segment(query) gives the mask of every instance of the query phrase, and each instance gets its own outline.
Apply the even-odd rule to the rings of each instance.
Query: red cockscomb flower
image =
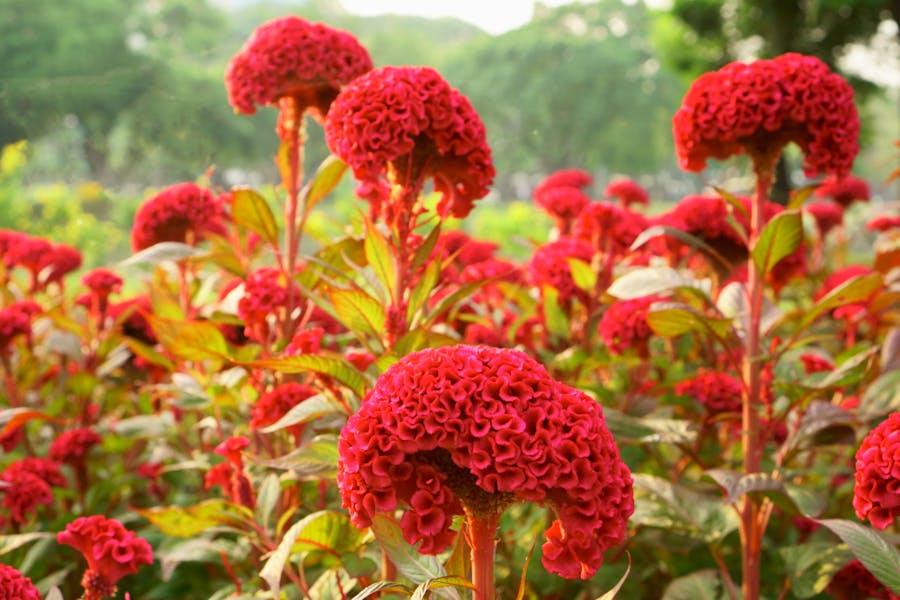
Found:
[[[34,237],[24,233],[20,233],[7,241],[9,245],[6,252],[6,258],[10,266],[16,266],[24,268],[31,272],[34,281],[36,281],[43,264],[44,258],[52,252],[53,244],[47,240],[39,237]]]
[[[0,480],[6,484],[0,490],[3,495],[2,505],[10,510],[10,517],[13,522],[21,524],[26,522],[30,514],[34,512],[39,505],[48,505],[52,503],[52,487],[66,487],[67,483],[65,478],[60,471],[58,464],[49,459],[30,457],[10,463],[0,475]]]
[[[248,275],[244,285],[244,294],[238,302],[238,315],[245,323],[245,335],[249,338],[261,343],[268,340],[272,325],[279,320],[288,303],[288,289],[281,271],[272,267],[264,267],[252,272]]]
[[[843,222],[844,210],[841,205],[830,201],[817,201],[808,203],[803,206],[803,210],[812,216],[815,222],[820,234],[823,238],[834,228],[840,226]]]
[[[580,239],[568,237],[562,237],[536,249],[531,258],[528,265],[528,271],[533,284],[539,287],[549,286],[557,291],[559,302],[565,304],[575,299],[586,303],[589,294],[577,286],[573,277],[569,259],[575,259],[590,264],[594,254],[594,248],[587,242]]]
[[[873,231],[879,231],[883,232],[898,228],[900,228],[900,215],[895,216],[883,215],[873,219],[866,224],[866,229]]]
[[[149,297],[142,295],[110,305],[109,310],[110,316],[115,320],[120,322],[123,334],[151,345],[158,341],[157,337],[145,315],[152,314],[152,309]]]
[[[800,358],[804,367],[804,370],[807,375],[819,372],[825,372],[834,370],[835,366],[831,360],[818,354],[810,353],[804,353]]]
[[[737,378],[722,372],[701,369],[696,376],[675,385],[675,392],[680,395],[690,396],[694,398],[705,407],[710,416],[728,412],[740,412],[742,405],[742,384]]]
[[[569,232],[572,222],[585,206],[590,203],[590,198],[582,191],[574,187],[561,186],[549,188],[534,197],[536,205],[553,218],[560,233],[564,235]]]
[[[633,204],[645,206],[649,204],[649,196],[646,190],[636,182],[628,178],[625,178],[610,182],[605,189],[604,193],[607,198],[617,198],[623,207],[627,207]]]
[[[848,175],[858,150],[859,118],[853,100],[853,91],[848,83],[817,58],[791,52],[771,60],[758,60],[751,63],[733,62],[717,71],[707,73],[695,80],[673,118],[673,127],[676,150],[682,169],[699,172],[704,169],[708,159],[723,159],[746,152],[757,162],[762,161],[767,169],[772,168],[784,145],[792,141],[800,147],[804,155],[804,171],[810,178],[824,172],[840,176]]]
[[[610,202],[602,201],[589,203],[577,216],[572,226],[572,236],[589,242],[599,251],[612,256],[621,257],[628,253],[631,246],[637,238],[649,225],[648,219],[641,214]]]
[[[307,329],[303,329],[296,332],[291,340],[285,347],[284,352],[284,356],[294,356],[304,354],[315,354],[319,352],[321,348],[321,343],[326,331],[321,327],[312,327]]]
[[[64,531],[57,533],[57,542],[74,548],[84,556],[88,564],[81,583],[85,590],[84,600],[98,600],[113,596],[116,591],[116,583],[124,576],[137,573],[139,566],[153,564],[152,548],[147,541],[128,530],[119,521],[100,515],[80,517],[69,523]]]
[[[287,382],[274,388],[257,399],[251,412],[250,429],[254,430],[262,428],[275,423],[294,407],[317,394],[316,390],[307,385],[295,382]],[[298,441],[302,436],[305,425],[301,423],[287,428],[288,432]]]
[[[534,189],[532,196],[536,199],[545,192],[550,189],[561,187],[570,187],[580,189],[587,187],[593,183],[593,176],[586,170],[572,168],[559,170],[545,177]]]
[[[10,345],[15,338],[21,336],[30,337],[32,332],[31,322],[33,313],[31,307],[34,303],[24,301],[14,303],[4,308],[0,309],[0,352],[5,351]]]
[[[372,61],[367,51],[350,33],[318,23],[311,23],[294,15],[271,20],[257,28],[238,54],[233,57],[226,68],[225,83],[230,103],[238,113],[253,114],[258,106],[277,105],[282,98],[295,98],[300,105],[297,111],[299,115],[308,110],[313,116],[321,121],[342,86],[372,69]]]
[[[725,260],[732,265],[745,260],[748,254],[746,242],[729,220],[729,216],[732,212],[727,202],[719,195],[689,195],[682,198],[672,209],[658,217],[657,224],[680,230],[699,238],[711,247]],[[673,251],[680,253],[683,244],[674,239],[668,238],[665,240]]]
[[[0,600],[41,600],[41,596],[37,589],[29,578],[24,576],[16,569],[8,565],[0,564]]]
[[[853,559],[842,568],[833,576],[825,590],[836,600],[856,600],[860,599],[875,600],[900,600],[900,595],[893,593],[875,578],[858,559]]]
[[[102,443],[102,437],[96,432],[89,428],[80,428],[63,432],[51,444],[49,451],[50,458],[59,462],[71,464],[78,464],[83,463],[88,453],[93,446]]]
[[[900,412],[894,412],[866,436],[856,454],[854,498],[853,505],[859,518],[870,522],[877,529],[886,529],[900,513]]]
[[[161,242],[193,243],[204,238],[207,233],[224,234],[224,214],[222,208],[211,191],[189,182],[169,186],[142,204],[136,214],[131,236],[132,246],[135,251],[142,250]]]
[[[826,177],[824,181],[815,189],[814,195],[819,198],[830,199],[842,207],[846,208],[853,203],[859,201],[864,202],[868,202],[870,198],[870,189],[868,183],[864,180],[851,174],[841,178],[833,176]]]
[[[392,512],[401,504],[406,510],[400,522],[404,538],[411,544],[422,543],[418,551],[434,555],[452,543],[451,517],[458,514],[498,516],[511,502],[528,501],[550,505],[557,518],[546,533],[542,562],[548,570],[568,578],[590,578],[602,564],[602,552],[624,540],[627,521],[634,508],[631,476],[604,421],[601,405],[580,391],[553,380],[539,363],[517,350],[461,345],[420,351],[404,357],[382,375],[340,434],[338,486],[355,525],[367,528],[377,512]]]
[[[38,276],[38,288],[43,289],[52,282],[61,285],[65,276],[79,268],[82,263],[82,257],[79,249],[63,244],[53,244],[48,253],[43,256],[40,264]]]
[[[93,269],[84,275],[81,280],[83,285],[99,297],[107,298],[111,295],[120,291],[123,284],[123,280],[119,275],[108,269],[102,267]]]
[[[242,455],[242,451],[249,446],[250,440],[245,436],[234,436],[225,440],[215,447],[214,452],[224,457],[233,465],[239,469],[243,468]]]
[[[647,356],[647,343],[653,332],[647,321],[647,315],[651,306],[657,302],[666,300],[660,296],[646,296],[627,300],[620,300],[610,305],[603,314],[598,324],[598,332],[612,354],[621,354],[628,348],[635,348],[640,356]]]
[[[471,211],[474,201],[487,195],[495,173],[483,123],[467,98],[449,85],[437,71],[428,67],[381,67],[357,78],[342,91],[332,105],[325,123],[326,140],[331,150],[352,168],[354,175],[361,183],[358,194],[370,202],[373,216],[383,215],[388,224],[404,220],[414,211],[414,198],[407,198],[407,192],[417,193],[427,177],[433,178],[435,190],[442,194],[436,209],[440,216],[465,217]],[[392,184],[406,192],[392,192]]]

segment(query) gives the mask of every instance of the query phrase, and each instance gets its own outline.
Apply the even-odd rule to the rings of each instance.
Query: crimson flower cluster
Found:
[[[900,412],[894,412],[866,436],[856,454],[856,466],[853,505],[859,518],[868,521],[878,529],[886,529],[900,513],[900,434]]]
[[[63,432],[52,443],[49,450],[49,457],[56,461],[75,465],[84,463],[90,449],[96,445],[102,443],[102,437],[91,428],[78,428]]]
[[[147,541],[128,530],[117,520],[100,515],[75,518],[65,529],[57,534],[57,542],[74,548],[84,556],[88,564],[81,583],[85,590],[84,600],[97,600],[113,596],[116,591],[116,583],[124,576],[137,573],[139,566],[152,564],[153,560],[151,547]]]
[[[591,184],[593,180],[592,176],[586,171],[575,169],[564,169],[551,174],[542,180],[535,188],[533,192],[533,198],[536,205],[542,209],[554,219],[561,234],[566,235],[569,231],[573,220],[591,200],[582,189]]]
[[[649,225],[648,219],[639,213],[610,202],[601,201],[589,203],[576,217],[572,229],[572,236],[587,241],[597,250],[609,256],[622,258],[628,254],[631,246],[637,238]]]
[[[900,216],[896,215],[883,215],[876,217],[867,223],[866,229],[873,231],[877,231],[884,232],[900,228]]]
[[[826,177],[822,183],[815,190],[814,195],[819,198],[829,199],[835,202],[843,208],[846,208],[853,203],[858,201],[865,202],[869,201],[870,197],[870,189],[868,183],[864,180],[852,174],[842,178],[832,176]]]
[[[222,206],[211,191],[188,181],[166,188],[143,203],[136,213],[131,238],[133,250],[139,251],[162,242],[193,243],[202,239],[208,234],[224,234],[224,215]]]
[[[76,248],[63,244],[55,244],[45,239],[14,230],[0,230],[0,258],[8,270],[19,266],[30,272],[31,280],[31,291],[39,291],[45,289],[51,282],[61,285],[65,276],[79,268],[82,263],[82,255]]]
[[[41,596],[37,589],[29,578],[24,576],[16,569],[8,565],[0,564],[0,600],[41,600]]]
[[[546,191],[550,189],[562,187],[570,187],[582,190],[593,183],[593,177],[588,171],[580,169],[571,168],[569,169],[561,169],[545,177],[535,188],[533,192],[533,197],[536,198],[541,195]]]
[[[288,290],[283,278],[281,271],[273,267],[263,267],[252,272],[247,276],[244,286],[244,294],[238,302],[238,315],[245,323],[245,336],[262,343],[269,338],[270,328],[270,322],[274,323],[278,315],[288,304]]]
[[[700,369],[697,375],[675,385],[675,393],[692,397],[705,407],[710,416],[726,413],[737,413],[741,412],[743,387],[740,380],[726,373],[704,369]]]
[[[248,438],[244,436],[233,436],[220,443],[215,449],[215,453],[224,456],[227,460],[211,468],[205,475],[204,487],[208,489],[216,485],[221,486],[224,492],[236,503],[251,509],[255,508],[255,497],[251,483],[244,469],[242,452],[250,443]]]
[[[829,594],[836,600],[856,600],[862,598],[873,600],[900,600],[900,594],[895,594],[878,581],[865,567],[858,559],[853,559],[843,567],[833,576],[826,589]]]
[[[34,302],[26,301],[19,301],[0,309],[0,353],[4,352],[12,343],[14,339],[20,336],[30,337],[32,330],[31,322],[33,316],[41,309]]]
[[[461,345],[425,350],[408,355],[386,371],[341,432],[338,485],[353,522],[360,527],[370,526],[375,513],[406,508],[400,522],[404,538],[424,553],[436,554],[453,542],[452,517],[465,511],[472,515],[498,515],[512,502],[527,501],[550,505],[557,518],[546,533],[542,562],[547,569],[566,578],[590,578],[601,565],[603,551],[623,541],[633,507],[632,479],[606,426],[600,405],[581,392],[552,379],[539,363],[517,350]]]
[[[654,303],[664,301],[664,298],[657,296],[646,296],[638,298],[617,301],[610,305],[603,314],[598,324],[598,333],[612,354],[622,354],[627,348],[634,348],[640,356],[647,356],[648,350],[648,342],[653,333],[648,323],[647,318],[649,310]]]
[[[541,288],[547,286],[554,289],[558,292],[558,301],[562,304],[566,304],[575,299],[586,303],[589,296],[588,292],[578,287],[573,277],[569,259],[576,259],[590,265],[594,254],[594,249],[591,244],[582,239],[571,237],[561,237],[556,240],[543,245],[535,250],[528,264],[528,272],[533,284]]]
[[[734,264],[746,258],[747,254],[746,241],[729,221],[730,210],[726,201],[718,195],[694,194],[683,197],[671,210],[656,218],[657,224],[680,230],[699,238],[711,247],[730,263]],[[674,240],[667,240],[673,251],[680,252],[682,245]]]
[[[649,204],[649,196],[646,190],[636,182],[629,178],[623,178],[610,182],[605,189],[604,193],[607,198],[617,198],[622,206],[626,207],[635,204],[641,205],[645,206]]]
[[[307,399],[317,394],[316,390],[307,385],[296,382],[287,382],[276,387],[258,398],[252,410],[250,424],[251,430],[259,429],[275,423],[279,420],[291,409]],[[304,424],[297,424],[286,428],[298,442],[304,430]]]
[[[414,210],[406,198],[393,200],[391,183],[417,193],[426,178],[433,178],[435,189],[442,195],[436,209],[440,216],[465,217],[471,211],[474,201],[487,195],[495,173],[484,126],[468,99],[449,85],[436,70],[426,67],[381,67],[361,76],[345,87],[333,103],[325,123],[325,135],[329,148],[353,169],[354,176],[362,183],[356,193],[370,202],[372,217],[381,215],[391,224]]]
[[[318,23],[311,23],[294,15],[274,19],[257,28],[238,54],[233,57],[226,68],[225,83],[230,103],[238,113],[253,114],[257,105],[276,105],[282,97],[298,98],[302,105],[301,113],[308,108],[313,116],[321,120],[328,111],[329,106],[343,86],[372,68],[372,61],[367,51],[350,33]]]
[[[15,523],[21,524],[26,522],[39,505],[48,505],[52,503],[52,487],[67,487],[67,482],[55,461],[45,458],[29,457],[10,463],[0,475],[0,480],[6,484],[0,490],[3,495],[2,505],[9,510],[11,520]]]
[[[746,152],[756,162],[761,161],[771,168],[784,145],[793,141],[804,153],[804,171],[810,178],[824,172],[842,177],[848,174],[858,151],[859,120],[851,86],[818,58],[789,52],[772,60],[758,60],[751,63],[733,62],[717,71],[706,73],[694,81],[673,118],[675,145],[681,166],[687,171],[702,171],[709,159],[723,159]]]

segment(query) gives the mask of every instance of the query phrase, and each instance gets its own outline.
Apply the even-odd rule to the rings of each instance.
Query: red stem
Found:
[[[469,512],[467,516],[467,521],[471,553],[472,573],[473,583],[475,587],[474,600],[495,600],[494,573],[494,563],[495,537],[499,522],[500,515],[476,515]]]
[[[287,194],[285,209],[285,245],[286,261],[284,265],[286,283],[288,287],[288,300],[283,331],[286,337],[292,336],[291,316],[298,303],[293,282],[301,234],[297,221],[299,192],[303,176],[302,153],[303,111],[298,98],[291,96],[287,96],[280,99],[280,104],[283,141],[288,144],[287,172],[282,172],[282,181]]]

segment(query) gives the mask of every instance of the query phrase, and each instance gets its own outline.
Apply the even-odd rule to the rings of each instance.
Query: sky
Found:
[[[421,16],[434,18],[441,17],[455,17],[474,24],[492,34],[500,34],[519,27],[530,21],[533,13],[534,0],[340,0],[341,4],[349,13],[368,16],[392,13],[396,14]],[[568,4],[573,0],[541,0],[542,4],[553,6]]]

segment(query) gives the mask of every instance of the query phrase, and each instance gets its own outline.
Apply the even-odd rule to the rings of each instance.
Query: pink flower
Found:
[[[627,348],[634,348],[642,358],[647,355],[647,344],[653,333],[647,321],[647,315],[651,306],[657,302],[666,300],[658,296],[646,296],[628,300],[620,300],[610,305],[603,314],[598,325],[598,332],[612,354],[622,354]]]
[[[818,201],[816,202],[811,202],[803,206],[803,210],[812,216],[822,237],[826,236],[829,231],[839,226],[843,223],[844,210],[841,205],[830,201]]]
[[[859,518],[870,522],[877,529],[886,529],[900,513],[900,412],[894,412],[866,436],[856,454],[855,481],[853,505]]]
[[[338,92],[345,85],[372,68],[372,62],[368,53],[352,34],[317,23],[311,23],[294,15],[271,20],[256,29],[239,53],[233,57],[226,68],[225,83],[230,103],[238,113],[253,114],[257,105],[275,105],[284,97],[297,98],[301,104],[300,114],[308,109],[313,116],[321,121]]]
[[[405,219],[415,210],[407,198],[392,197],[391,184],[417,192],[427,177],[433,179],[435,190],[441,194],[436,211],[441,216],[465,217],[471,211],[474,201],[487,195],[495,173],[483,123],[467,98],[449,85],[437,71],[428,67],[381,67],[357,78],[341,92],[331,107],[325,123],[326,140],[331,150],[352,168],[354,175],[362,184],[356,193],[370,202],[372,216],[382,215],[389,224]]]
[[[892,600],[900,600],[900,595],[894,593],[888,589],[873,576],[858,559],[853,559],[837,572],[832,578],[826,589],[829,594],[836,600],[855,600],[859,599]]]
[[[56,461],[71,464],[83,464],[90,449],[96,445],[102,443],[102,437],[90,428],[80,428],[63,432],[53,442],[50,447],[49,454],[50,458]]]
[[[451,517],[465,512],[499,515],[513,501],[530,501],[550,505],[558,518],[546,533],[542,562],[547,569],[568,578],[590,578],[602,564],[602,552],[624,540],[627,520],[634,508],[631,477],[604,422],[601,406],[582,392],[551,379],[542,365],[517,350],[462,345],[419,351],[403,358],[384,373],[341,432],[338,483],[344,504],[357,527],[368,527],[377,512],[393,512],[399,505],[406,509],[400,522],[404,538],[412,545],[421,542],[420,553],[438,554],[452,542]]]
[[[274,424],[293,408],[305,400],[316,395],[317,391],[307,385],[295,382],[289,382],[281,384],[258,398],[252,410],[250,424],[250,429],[255,430]],[[305,424],[299,424],[286,428],[296,440],[300,440]]]
[[[588,297],[588,293],[576,286],[571,270],[569,259],[573,258],[581,261],[590,264],[594,254],[594,249],[589,243],[583,240],[569,237],[561,237],[555,241],[546,244],[536,249],[528,265],[528,271],[533,284],[539,287],[549,286],[557,291],[559,302],[564,305],[575,299],[585,303]]]
[[[80,517],[69,523],[64,531],[57,533],[57,542],[74,548],[84,556],[88,563],[88,567],[82,579],[86,600],[97,600],[115,595],[117,581],[127,575],[137,573],[139,566],[153,564],[152,550],[148,542],[126,529],[119,521],[98,515]]]
[[[790,52],[771,60],[758,60],[748,64],[734,61],[717,71],[706,73],[693,82],[673,120],[676,152],[682,168],[689,171],[703,171],[708,159],[723,159],[746,152],[756,161],[772,162],[788,142],[797,143],[804,155],[804,171],[810,178],[822,173],[832,173],[840,177],[848,174],[858,151],[859,118],[853,100],[853,90],[843,78],[833,72],[819,59]]]
[[[193,183],[185,182],[166,188],[142,204],[136,213],[131,238],[133,250],[138,251],[162,242],[176,242],[192,244],[202,239],[209,233],[224,234],[224,211],[212,192]]]
[[[37,589],[29,578],[24,576],[16,569],[8,565],[0,564],[0,600],[41,600],[41,596]]]
[[[627,207],[632,204],[636,204],[645,206],[649,204],[649,196],[646,190],[636,182],[628,178],[624,178],[610,182],[605,189],[604,193],[607,198],[617,198],[623,207]]]
[[[830,199],[842,207],[846,208],[853,203],[858,201],[865,202],[869,201],[870,197],[870,189],[868,183],[864,180],[851,174],[849,174],[841,178],[833,176],[826,177],[813,194],[819,198]]]
[[[675,392],[680,395],[691,396],[706,408],[709,415],[737,412],[741,412],[743,387],[739,379],[725,373],[700,369],[696,376],[675,385]]]

